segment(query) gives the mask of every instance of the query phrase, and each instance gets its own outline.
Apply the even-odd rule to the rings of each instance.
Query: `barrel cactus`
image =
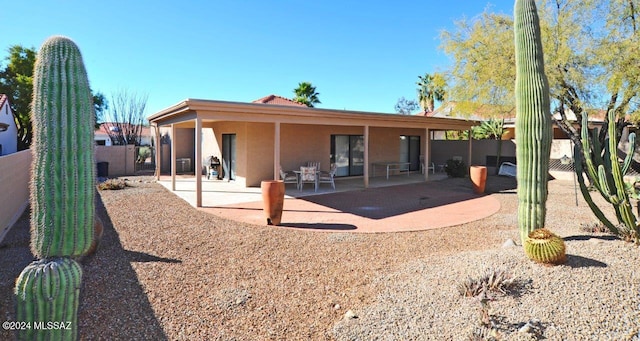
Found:
[[[25,327],[18,335],[18,339],[25,340],[43,339],[44,333],[47,332],[46,339],[55,340],[72,340],[77,338],[77,314],[82,272],[80,265],[72,259],[65,257],[48,260],[38,260],[28,265],[22,272],[16,281],[15,294],[17,302],[16,317],[17,321],[24,322]]]
[[[62,256],[78,257],[84,254],[92,244],[95,208],[94,199],[95,194],[94,147],[94,112],[92,96],[86,72],[79,49],[74,42],[65,37],[56,36],[48,39],[42,46],[37,56],[34,72],[32,109],[33,141],[31,148],[33,157],[32,167],[31,204],[32,251],[39,258]]]
[[[523,244],[526,253],[529,258],[537,262],[547,264],[563,264],[566,260],[566,250],[564,240],[548,230],[543,228],[532,231],[525,240]]]
[[[516,108],[516,145],[518,196],[518,219],[521,241],[523,242],[531,231],[544,227],[546,215],[546,203],[548,192],[548,174],[552,132],[548,81],[544,69],[544,63],[539,21],[535,0],[516,0],[514,10],[514,24],[516,59],[516,82],[515,86]]]

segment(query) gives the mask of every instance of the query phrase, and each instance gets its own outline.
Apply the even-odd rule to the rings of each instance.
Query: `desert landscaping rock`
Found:
[[[324,233],[242,224],[200,212],[146,177],[129,177],[125,190],[99,191],[97,212],[105,224],[104,237],[95,255],[85,261],[79,318],[80,340],[467,340],[473,330],[480,330],[480,302],[477,297],[462,297],[457,290],[458,282],[493,267],[513,269],[518,284],[504,294],[489,292],[490,320],[503,340],[526,340],[534,337],[549,340],[640,340],[640,248],[607,235],[584,233],[580,224],[590,224],[596,219],[581,198],[576,208],[572,181],[550,181],[547,227],[565,239],[568,258],[564,265],[549,267],[530,262],[520,247],[501,248],[506,239],[519,240],[516,212],[515,178],[490,177],[485,191],[501,202],[500,212],[483,220],[462,225],[419,232],[369,234]],[[29,213],[25,212],[0,245],[0,314],[6,321],[14,318],[12,294],[16,276],[33,258],[29,248]],[[468,179],[446,179],[448,186],[472,188]],[[0,330],[1,341],[14,338],[10,331]],[[347,309],[357,313],[358,318],[344,319]],[[533,327],[529,333],[518,332],[529,321]],[[610,215],[610,206],[597,198],[597,202]]]

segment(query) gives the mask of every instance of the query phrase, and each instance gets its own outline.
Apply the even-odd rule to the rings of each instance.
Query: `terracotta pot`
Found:
[[[473,189],[474,193],[479,194],[484,193],[485,189],[487,174],[487,168],[484,166],[470,166],[470,177],[473,185]]]
[[[267,225],[280,225],[284,201],[285,187],[284,181],[279,180],[273,180],[269,181],[261,181],[261,187],[264,209],[264,213],[267,220]]]

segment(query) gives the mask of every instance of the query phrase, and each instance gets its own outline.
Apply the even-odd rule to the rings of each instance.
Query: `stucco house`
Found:
[[[10,154],[17,152],[17,140],[18,132],[13,112],[10,105],[8,97],[4,94],[0,94],[0,156]]]
[[[195,99],[187,99],[149,116],[149,120],[158,141],[166,141],[162,152],[156,154],[156,175],[160,177],[161,165],[168,162],[174,188],[178,161],[188,159],[195,174],[204,174],[208,158],[215,156],[220,159],[227,178],[247,187],[258,186],[262,180],[279,179],[279,168],[290,170],[297,169],[308,161],[320,162],[320,170],[329,170],[331,163],[338,166],[337,177],[361,177],[366,188],[372,173],[374,164],[389,162],[409,162],[412,168],[419,167],[419,158],[430,160],[430,130],[468,130],[479,122],[463,119],[440,118],[329,109],[309,108],[279,96],[271,95],[250,103]],[[197,206],[201,206],[202,176],[196,176]]]

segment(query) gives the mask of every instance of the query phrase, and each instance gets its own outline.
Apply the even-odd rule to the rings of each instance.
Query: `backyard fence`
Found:
[[[30,169],[32,158],[32,154],[30,150],[25,150],[0,157],[0,201],[3,205],[0,205],[0,242],[11,227],[17,221],[24,211],[28,204],[29,194]]]

